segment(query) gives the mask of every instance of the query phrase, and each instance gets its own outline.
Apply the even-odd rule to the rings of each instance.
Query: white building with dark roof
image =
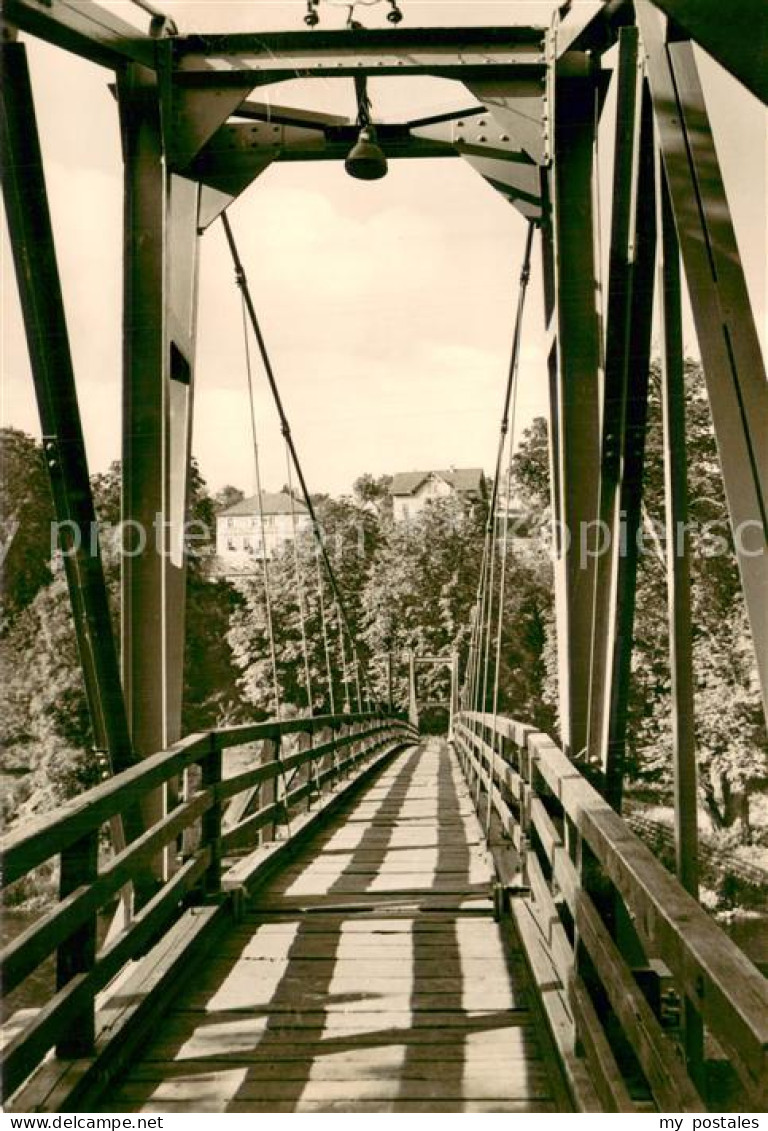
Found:
[[[418,515],[428,503],[451,497],[457,498],[468,505],[475,505],[483,501],[486,496],[484,472],[479,468],[451,468],[447,470],[437,470],[402,472],[394,475],[390,489],[393,501],[393,516],[397,522],[411,519]]]
[[[263,519],[259,511],[259,496],[254,496],[242,500],[217,515],[216,546],[217,555],[222,564],[233,569],[245,569],[255,558],[260,559],[266,554],[267,558],[273,558],[281,553],[286,544],[292,541],[294,536],[293,513],[298,536],[311,530],[311,520],[305,504],[284,492],[270,493],[265,491],[262,495],[263,509]]]

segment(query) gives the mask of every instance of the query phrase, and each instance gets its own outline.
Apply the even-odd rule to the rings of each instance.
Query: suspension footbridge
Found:
[[[4,1025],[3,1082],[7,1111],[764,1111],[768,1085],[767,981],[698,902],[695,745],[688,543],[667,558],[676,870],[667,870],[622,818],[637,562],[632,548],[641,519],[654,297],[661,317],[666,522],[671,546],[687,516],[681,264],[696,327],[763,703],[768,702],[768,385],[693,48],[706,50],[752,94],[766,101],[764,9],[748,0],[731,17],[679,0],[602,3],[587,17],[566,3],[545,26],[410,28],[393,0],[389,28],[323,30],[312,0],[303,31],[186,34],[147,3],[147,32],[92,2],[7,0],[3,16],[2,187],[94,741],[108,767],[104,782],[9,834],[2,843],[5,887],[53,863],[59,899],[2,951],[3,994],[10,994],[54,956],[56,989],[44,1006],[16,1011]],[[272,163],[345,159],[349,174],[367,181],[385,175],[388,160],[451,157],[464,161],[515,207],[527,229],[519,295],[476,601],[462,646],[440,655],[409,654],[408,699],[398,704],[369,675],[318,521],[226,209]],[[261,556],[274,711],[266,720],[181,735],[186,568],[182,533],[189,481],[199,245],[212,223],[223,223],[242,298],[244,323],[274,398],[289,463],[315,536],[312,580],[296,558],[297,603],[317,584],[328,697],[313,694],[302,618],[303,700],[288,718],[276,678],[283,644],[271,620],[269,559]],[[125,161],[123,519],[139,530],[162,518],[163,552],[124,555],[119,663],[101,558],[72,535],[95,519],[24,37],[31,36],[114,71]],[[498,513],[511,449],[525,297],[533,253],[540,250],[547,336],[559,736],[544,734],[498,699],[507,530]],[[406,121],[378,121],[366,81],[430,75],[461,88],[457,112]],[[252,91],[296,77],[353,79],[357,116],[350,119],[251,100]],[[442,664],[451,672],[447,739],[419,735],[418,664]],[[611,85],[615,92],[610,231],[594,207],[596,128]],[[571,534],[602,525],[613,533],[606,553],[580,555]],[[609,250],[605,318],[598,306],[601,240]]]

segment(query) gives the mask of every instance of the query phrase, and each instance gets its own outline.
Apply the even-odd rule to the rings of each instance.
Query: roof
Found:
[[[434,470],[403,472],[394,474],[390,490],[392,495],[413,495],[424,482],[431,476],[436,476],[443,480],[457,492],[463,494],[481,494],[484,480],[484,474],[482,468],[453,468],[446,470]]]
[[[291,514],[292,508],[298,514],[308,514],[307,508],[303,502],[290,496],[287,492],[280,492],[274,493],[262,492],[262,513],[266,515]],[[259,514],[259,496],[255,495],[244,499],[219,513],[216,517],[250,516]]]

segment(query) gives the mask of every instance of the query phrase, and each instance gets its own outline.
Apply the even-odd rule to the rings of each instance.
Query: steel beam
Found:
[[[114,773],[127,769],[134,761],[126,717],[79,410],[33,100],[24,44],[8,43],[2,46],[2,161],[4,197],[42,431],[44,453],[49,474],[88,705],[96,748],[106,753]]]
[[[763,0],[740,0],[726,9],[700,0],[653,0],[654,4],[673,20],[677,27],[698,44],[763,102],[768,102],[768,7]]]
[[[587,756],[592,763],[602,762],[604,726],[608,706],[606,692],[606,671],[615,633],[619,519],[618,502],[621,478],[630,358],[629,351],[631,330],[640,148],[640,129],[643,76],[639,65],[638,34],[635,27],[626,27],[620,32],[617,77],[617,92],[607,310],[605,336],[605,374],[603,398],[599,512],[601,552],[597,558],[594,615],[591,646]]]
[[[765,713],[768,720],[768,427],[768,382],[704,99],[690,42],[664,42],[663,19],[647,0],[638,0],[637,9],[661,148],[703,364],[737,556],[754,645]]]
[[[639,58],[637,29],[628,27],[620,31],[611,242],[610,247],[599,500],[599,527],[597,532],[594,618],[592,627],[587,748],[589,759],[602,765],[607,797],[616,808],[620,808],[625,755],[626,716],[634,619],[635,593],[652,317],[655,244],[653,126]]]
[[[545,313],[552,345],[549,356],[549,408],[555,602],[556,610],[560,730],[564,748],[571,757],[578,755],[586,746],[590,640],[594,594],[594,556],[580,553],[580,542],[594,529],[598,498],[597,490],[600,462],[599,425],[599,396],[601,360],[595,220],[593,205],[593,157],[599,90],[596,78],[581,80],[557,79],[549,119],[554,122],[552,166],[542,174],[547,211],[542,231]]]
[[[150,67],[155,65],[155,40],[91,0],[4,0],[3,18],[8,24],[102,66],[118,69],[131,62],[143,64]]]
[[[621,807],[625,762],[627,708],[630,684],[635,611],[636,580],[638,560],[650,362],[656,246],[654,139],[650,99],[646,90],[642,105],[636,187],[632,276],[626,351],[627,378],[620,431],[620,478],[611,527],[611,552],[614,563],[610,600],[611,614],[603,692],[604,704],[600,750],[606,800],[619,811]]]
[[[196,310],[199,186],[167,171],[164,160],[157,76],[153,72],[132,65],[118,81],[125,167],[124,383],[123,444],[123,516],[126,546],[123,567],[123,674],[133,745],[141,757],[152,754],[180,738],[183,679],[186,560],[184,541],[192,413]],[[157,819],[163,812],[163,799],[156,795],[148,809],[148,819]]]
[[[559,54],[574,50],[581,51],[589,51],[600,56],[616,44],[620,28],[633,22],[633,10],[631,0],[604,0],[602,7],[585,21],[579,5],[569,6],[569,10],[559,23],[557,37]]]
[[[265,121],[256,121],[249,123],[228,123],[218,130],[190,166],[192,175],[208,184],[219,186],[225,183],[238,184],[243,180],[253,180],[273,161],[311,161],[344,160],[358,139],[359,127],[354,124],[321,128],[278,124]],[[433,140],[412,135],[407,123],[376,123],[377,141],[388,158],[404,158],[456,156],[456,150],[450,142]]]
[[[223,86],[228,83],[259,85],[306,77],[347,77],[365,73],[380,76],[429,75],[459,79],[478,78],[511,80],[539,75],[544,69],[543,49],[544,29],[525,26],[483,28],[369,29],[314,32],[311,36],[304,32],[248,33],[178,37],[174,39],[174,80],[180,84]],[[566,65],[586,67],[585,59],[568,60]]]
[[[662,348],[661,382],[664,457],[667,592],[668,590],[670,664],[672,683],[672,722],[677,876],[686,890],[698,899],[697,772],[695,746],[690,577],[690,532],[688,528],[688,501],[684,375],[679,248],[669,195],[663,173],[659,168],[657,193],[661,236],[661,251],[659,271]]]
[[[681,302],[680,254],[669,195],[659,158],[657,165],[657,208],[660,237],[659,283],[662,340],[661,390],[664,454],[666,553],[670,667],[672,690],[672,729],[675,826],[676,872],[682,886],[698,900],[698,813],[690,580],[690,533],[688,529],[688,494],[686,445],[684,368]],[[684,1043],[688,1071],[700,1089],[703,1083],[703,1022],[694,1002],[685,996],[682,1004]]]
[[[528,219],[539,220],[541,216],[541,182],[538,164],[527,150],[543,153],[545,127],[541,81],[496,85],[492,94],[488,90],[489,105],[455,119],[411,124],[411,135],[445,144],[447,155],[459,155],[495,189],[503,195]],[[512,92],[523,86],[532,97],[516,100]],[[472,90],[479,93],[482,84],[472,84]],[[494,102],[505,103],[497,107]]]

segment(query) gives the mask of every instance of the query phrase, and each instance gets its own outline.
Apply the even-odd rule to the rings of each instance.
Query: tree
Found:
[[[5,819],[22,819],[27,813],[51,808],[98,781],[102,767],[92,748],[92,736],[81,676],[68,591],[62,566],[58,566],[50,584],[41,588],[28,606],[18,616],[2,642],[4,675],[0,695],[4,730],[1,766],[16,777],[16,784],[4,796]]]
[[[245,496],[243,491],[238,488],[228,484],[222,487],[213,497],[214,506],[216,513],[226,510],[244,500]]]
[[[544,417],[536,417],[524,431],[512,459],[513,480],[516,491],[532,510],[542,512],[550,507],[550,472],[547,423]]]
[[[691,584],[697,756],[701,802],[717,828],[740,829],[743,836],[749,836],[749,797],[768,780],[768,749],[748,625],[728,517],[728,511],[701,364],[689,359],[685,365],[686,426],[689,526],[691,533]],[[656,781],[665,789],[671,788],[672,760],[671,701],[665,555],[664,468],[659,366],[656,362],[651,369],[643,492],[643,520],[638,568],[632,666],[627,723],[627,770],[630,780]],[[526,503],[543,513],[549,504],[549,466],[546,421],[538,417],[525,432],[513,460],[515,487]],[[548,672],[543,682],[543,703],[551,708],[556,700],[556,643],[545,612],[543,660]],[[540,550],[546,551],[547,533],[542,525],[533,531]]]
[[[50,565],[54,513],[44,454],[41,446],[31,437],[14,428],[2,428],[0,433],[0,534],[3,543],[0,552],[2,607],[2,631],[6,631],[11,623],[34,599],[37,593],[52,580]]]
[[[688,479],[696,739],[701,799],[716,828],[740,827],[743,837],[749,837],[749,795],[763,787],[768,773],[768,751],[753,654],[703,372],[699,363],[688,359],[685,366],[686,433]],[[638,605],[629,732],[636,750],[632,769],[639,775],[669,780],[671,765],[670,686],[666,617],[658,616],[666,601],[664,556],[675,549],[664,544],[663,505],[663,445],[660,403],[660,371],[652,366],[644,484],[645,536],[638,571]]]
[[[18,600],[2,640],[4,679],[0,693],[5,733],[0,765],[18,779],[5,798],[6,815],[15,817],[56,805],[98,780],[103,768],[92,748],[92,736],[76,644],[68,590],[61,562],[48,563],[50,530],[42,538],[38,503],[45,481],[45,468],[39,469],[39,450],[31,438],[13,432],[4,442],[4,451],[13,453],[13,479],[8,490],[10,499],[30,499],[23,509],[30,514],[30,532],[23,542],[29,553],[25,578],[36,578],[37,590],[29,600],[30,584],[15,591],[26,593],[25,604]],[[230,584],[215,577],[212,573],[214,506],[195,464],[190,475],[190,517],[199,523],[197,533],[204,535],[190,549],[188,560],[183,725],[185,733],[245,717],[227,634],[231,616],[240,599]],[[109,534],[120,522],[120,463],[114,462],[106,472],[93,478],[94,501],[103,527],[102,545],[107,585],[118,635],[120,542]]]
[[[353,710],[358,708],[349,634],[343,633],[348,682],[345,688],[338,609],[313,533],[300,536],[297,546],[304,597],[304,633],[307,645],[314,712],[340,711],[349,696]],[[381,538],[377,518],[352,500],[315,497],[315,504],[323,543],[333,568],[351,633],[357,644],[362,676],[367,667],[368,653],[360,631],[364,585]],[[273,630],[277,648],[277,675],[280,703],[284,712],[306,711],[308,704],[303,652],[302,621],[293,543],[268,562],[269,586]],[[247,702],[264,717],[273,713],[275,704],[265,589],[261,562],[255,558],[253,576],[237,583],[243,602],[232,617],[229,638],[240,673],[239,685]],[[331,656],[333,697],[329,689],[323,626],[324,618]],[[323,597],[322,609],[318,587],[318,558]]]
[[[369,473],[365,473],[354,481],[353,488],[355,499],[361,507],[372,509],[381,517],[391,515],[393,506],[391,492],[393,477],[387,474],[376,477]]]

